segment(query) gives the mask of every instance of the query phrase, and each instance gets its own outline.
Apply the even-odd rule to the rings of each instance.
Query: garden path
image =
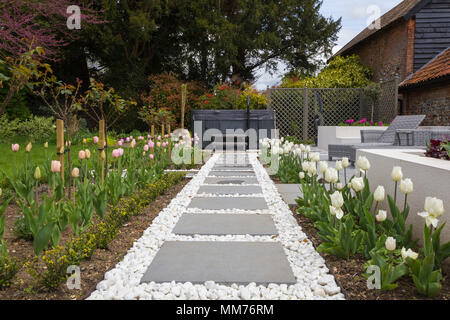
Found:
[[[343,299],[343,295],[321,257],[298,225],[288,206],[281,198],[275,186],[254,153],[226,153],[214,155],[202,168],[171,203],[168,207],[164,209],[116,267],[105,274],[105,280],[99,283],[89,299]]]

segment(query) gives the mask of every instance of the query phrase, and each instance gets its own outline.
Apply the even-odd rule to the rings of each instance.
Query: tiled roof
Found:
[[[418,85],[432,80],[436,80],[441,78],[450,76],[450,47],[449,47],[435,57],[415,73],[411,75],[402,82],[399,86],[400,88],[404,88],[409,86]]]
[[[414,7],[424,0],[405,0],[399,4],[395,7],[383,15],[380,20],[381,29],[385,28],[408,14]],[[366,28],[348,43],[333,56],[344,54],[348,50],[354,46],[367,38],[371,36],[381,30]]]

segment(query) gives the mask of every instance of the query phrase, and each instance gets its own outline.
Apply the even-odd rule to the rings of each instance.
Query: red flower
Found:
[[[209,100],[205,100],[204,103],[205,105],[206,103],[206,105],[210,103],[210,101]]]
[[[212,98],[213,96],[213,94],[208,93],[205,95],[209,98]]]
[[[226,97],[223,98],[224,101],[228,101],[228,98]]]

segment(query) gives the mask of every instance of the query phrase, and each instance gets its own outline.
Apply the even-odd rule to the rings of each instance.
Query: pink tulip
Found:
[[[178,148],[179,144],[177,143],[173,146],[176,148]]]
[[[61,162],[56,160],[53,160],[51,163],[51,170],[53,173],[57,173],[61,171]]]
[[[158,136],[157,139],[160,140],[161,140],[161,136]]]
[[[86,158],[86,154],[85,151],[81,150],[78,155],[79,159],[82,160]]]
[[[128,137],[126,138],[126,142],[130,142],[131,139]]]
[[[154,148],[154,142],[153,141],[149,141],[148,145],[150,149],[151,148]]]
[[[154,159],[154,155],[152,153],[151,155],[150,153],[149,158],[153,160]]]
[[[93,140],[96,145],[99,141],[99,139],[96,135],[93,139]]]
[[[143,136],[139,136],[138,138],[139,142],[140,140],[144,140],[144,137]]]
[[[147,138],[150,139],[152,137],[149,135],[147,135]]]
[[[116,158],[120,157],[120,153],[119,149],[114,149],[112,152],[112,157],[115,158]]]
[[[14,152],[18,152],[20,147],[19,144],[12,144],[12,151]]]
[[[122,140],[121,140],[120,141],[119,140],[117,144],[119,145],[117,146],[122,146],[123,144]]]
[[[124,149],[120,148],[118,149],[119,151],[119,156],[122,156],[124,153]]]
[[[148,145],[144,145],[144,150],[146,153],[149,149],[149,146]]]
[[[75,167],[72,171],[72,177],[74,178],[78,178],[80,173],[79,168],[77,168]]]
[[[166,147],[167,143],[165,142],[163,142],[162,145],[162,147]]]

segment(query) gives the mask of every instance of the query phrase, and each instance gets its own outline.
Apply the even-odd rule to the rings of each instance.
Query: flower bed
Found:
[[[426,151],[425,156],[433,158],[441,159],[446,160],[450,160],[450,138],[444,138],[440,140],[430,140],[430,144],[427,146],[427,150]]]
[[[389,124],[385,123],[382,121],[376,122],[367,120],[367,118],[360,119],[362,120],[349,119],[343,122],[338,124],[338,126],[389,126]]]
[[[372,192],[369,184],[368,173],[371,168],[371,163],[365,156],[357,159],[358,175],[347,181],[345,173],[341,174],[349,165],[348,159],[337,161],[335,168],[329,167],[327,162],[321,161],[319,155],[310,151],[306,146],[298,146],[279,140],[265,140],[262,158],[262,162],[278,163],[281,173],[285,170],[285,158],[300,162],[298,175],[302,185],[302,196],[297,201],[299,207],[297,212],[313,221],[322,242],[317,249],[321,253],[335,256],[342,259],[348,260],[357,255],[363,256],[366,262],[364,266],[365,276],[372,287],[383,290],[393,290],[397,288],[397,281],[403,277],[411,279],[419,293],[428,297],[438,297],[442,288],[442,264],[450,255],[450,242],[440,243],[441,233],[445,225],[438,222],[445,212],[443,201],[434,197],[424,197],[424,211],[416,214],[423,218],[423,245],[419,247],[417,239],[413,238],[413,226],[406,223],[410,210],[407,197],[413,192],[413,182],[409,178],[404,179],[401,167],[393,167],[391,174],[394,191],[392,195],[387,194],[384,186],[380,185]],[[381,205],[387,198],[388,210],[379,209]],[[397,197],[400,198],[403,193],[401,205],[397,205]]]
[[[77,159],[72,159],[73,171],[66,168],[63,173],[60,161],[53,160],[46,154],[46,160],[41,163],[31,162],[32,144],[28,144],[25,149],[27,160],[25,166],[17,171],[15,175],[7,175],[8,184],[12,189],[0,190],[0,241],[3,237],[5,227],[14,231],[14,236],[33,249],[31,258],[23,260],[10,254],[11,242],[1,241],[0,248],[0,290],[11,286],[17,272],[24,271],[33,279],[32,283],[33,291],[45,288],[53,290],[67,277],[67,267],[79,265],[83,260],[90,259],[95,249],[105,249],[118,234],[120,228],[130,217],[137,215],[157,197],[184,178],[185,173],[174,173],[164,174],[164,169],[171,166],[170,149],[183,153],[192,148],[175,143],[168,135],[157,137],[158,142],[130,139],[129,148],[117,148],[112,151],[110,161],[105,162],[105,151],[87,149],[79,151]],[[8,219],[8,225],[3,214],[6,209],[18,218]],[[20,146],[14,143],[11,148],[14,154],[18,154]],[[12,199],[16,200],[17,206],[8,206]]]
[[[383,131],[388,128],[385,126],[319,126],[318,131],[318,148],[322,150],[328,150],[328,144],[352,144],[361,143],[361,137],[360,130],[378,130]]]

